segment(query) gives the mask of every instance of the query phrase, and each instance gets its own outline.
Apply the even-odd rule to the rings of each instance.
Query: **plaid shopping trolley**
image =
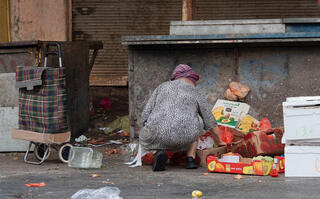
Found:
[[[56,42],[49,42],[46,47],[44,54],[44,67],[39,67],[21,66],[16,68],[16,85],[19,89],[19,131],[13,131],[13,137],[28,140],[30,141],[30,146],[25,157],[25,161],[29,163],[35,163],[26,161],[27,155],[33,143],[37,147],[41,142],[46,144],[41,146],[45,148],[42,153],[42,158],[40,154],[39,156],[41,160],[40,164],[47,158],[45,153],[52,143],[62,143],[69,142],[70,138],[70,132],[68,132],[67,107],[67,100],[66,77],[65,69],[62,65],[61,52],[60,44]],[[59,56],[59,68],[47,67],[47,61],[48,55],[52,55],[54,54]],[[49,46],[55,46],[58,51],[49,51]],[[63,137],[62,134],[66,134]]]

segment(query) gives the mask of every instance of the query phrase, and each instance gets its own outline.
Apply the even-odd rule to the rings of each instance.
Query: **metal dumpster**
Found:
[[[87,131],[89,124],[89,77],[97,51],[103,47],[102,42],[60,42],[62,49],[62,63],[66,67],[68,103],[68,122],[71,130],[72,138],[75,138]],[[0,129],[2,140],[8,140],[7,144],[0,144],[0,151],[24,150],[25,146],[17,148],[11,139],[10,128],[17,127],[17,114],[18,98],[17,89],[14,88],[15,80],[15,76],[14,74],[17,66],[21,65],[30,66],[38,64],[43,65],[43,50],[47,42],[41,41],[24,41],[20,42],[0,43],[0,90],[4,93],[0,95],[0,116],[1,114],[0,121],[1,126]],[[58,65],[57,59],[48,59],[48,65]]]
[[[137,135],[140,128],[138,121],[143,108],[154,89],[161,83],[168,80],[172,71],[178,64],[183,63],[191,65],[201,76],[197,87],[205,93],[210,104],[214,105],[217,99],[222,98],[225,90],[231,81],[239,81],[250,86],[251,92],[245,100],[251,107],[250,114],[258,119],[265,117],[269,118],[273,126],[283,126],[282,103],[287,97],[294,96],[320,95],[319,83],[320,71],[318,67],[320,63],[320,28],[319,19],[282,19],[285,26],[285,32],[279,33],[227,34],[201,35],[173,35],[151,36],[131,36],[122,38],[122,43],[128,45],[129,53],[128,59],[129,79],[129,99],[131,130],[131,136]]]

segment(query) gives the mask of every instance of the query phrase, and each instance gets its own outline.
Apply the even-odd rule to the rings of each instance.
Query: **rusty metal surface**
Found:
[[[21,41],[5,42],[0,42],[0,47],[3,48],[8,47],[8,48],[25,47],[35,47],[39,45],[40,43],[40,41],[35,40],[32,40],[28,41]]]
[[[140,128],[137,122],[144,106],[154,89],[161,83],[168,80],[172,71],[176,65],[183,63],[190,64],[201,77],[198,87],[206,96],[209,103],[213,106],[218,98],[222,98],[225,90],[228,86],[229,82],[236,80],[246,84],[251,88],[251,92],[244,101],[251,106],[250,114],[258,119],[265,117],[269,118],[273,126],[283,126],[282,109],[282,103],[286,97],[292,96],[315,95],[320,95],[319,83],[320,71],[318,67],[320,63],[320,48],[316,46],[264,47],[263,46],[246,48],[242,47],[216,48],[202,48],[201,45],[193,44],[192,46],[172,45],[129,46],[129,89],[131,129],[137,135]]]
[[[9,53],[2,53],[0,48],[0,74],[3,73],[13,73],[16,71],[16,67],[20,65],[29,65],[29,66],[34,64],[34,56],[32,52],[21,51],[17,51]]]
[[[23,65],[27,66],[28,65],[34,65],[35,63],[35,59],[37,55],[38,49],[40,42],[38,41],[21,41],[17,42],[0,42],[0,73],[15,73],[16,69],[16,66]]]
[[[16,82],[15,75],[15,73],[0,73],[0,94],[1,92],[0,99],[0,107],[14,107],[18,106],[18,90],[15,86]]]

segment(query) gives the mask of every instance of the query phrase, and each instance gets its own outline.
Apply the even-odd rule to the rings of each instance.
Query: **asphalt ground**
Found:
[[[195,170],[188,170],[181,166],[167,166],[166,172],[151,172],[151,166],[146,165],[138,168],[131,168],[123,164],[123,157],[118,155],[104,156],[102,169],[78,169],[70,168],[65,164],[61,163],[56,159],[52,158],[41,165],[32,165],[23,163],[23,153],[11,153],[7,154],[0,154],[0,199],[24,198],[28,199],[39,198],[58,199],[69,198],[80,189],[90,188],[95,189],[107,186],[118,187],[121,191],[120,196],[126,199],[151,198],[175,198],[180,199],[191,198],[191,192],[198,189],[204,193],[202,199],[211,198],[234,198],[238,199],[245,198],[320,198],[319,193],[320,179],[314,178],[286,178],[282,175],[276,178],[268,176],[258,176],[242,175],[240,180],[235,178],[236,175],[230,174],[207,173],[206,168],[199,168]],[[24,185],[27,183],[38,183],[41,182],[46,182],[46,187],[28,187]],[[93,173],[98,175],[98,177],[92,177]]]

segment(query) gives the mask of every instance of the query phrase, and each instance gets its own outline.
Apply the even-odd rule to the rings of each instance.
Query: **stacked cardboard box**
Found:
[[[283,112],[285,133],[282,139],[282,143],[286,144],[285,149],[285,177],[320,177],[320,106],[320,96],[315,97],[301,97],[287,98],[286,102],[283,102]]]
[[[282,155],[284,150],[284,146],[285,145],[281,144],[281,139],[284,133],[283,129],[284,128],[281,127],[277,128],[273,128],[265,130],[257,131],[243,135],[242,139],[237,138],[240,140],[232,144],[231,148],[231,152],[238,153],[244,157],[252,158],[261,155],[273,156],[276,155]]]

